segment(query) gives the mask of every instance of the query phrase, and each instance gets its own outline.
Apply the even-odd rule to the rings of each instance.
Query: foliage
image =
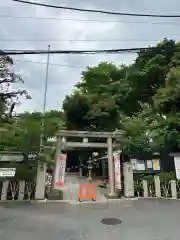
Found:
[[[176,43],[172,40],[164,39],[165,40],[158,44],[156,49],[149,48],[146,50],[140,51],[134,63],[128,66],[116,66],[111,63],[104,62],[94,67],[88,67],[82,74],[81,80],[76,87],[76,91],[65,99],[63,106],[67,128],[72,129],[79,129],[83,130],[87,129],[100,131],[107,130],[112,131],[117,130],[123,130],[125,134],[123,138],[118,141],[123,144],[124,151],[131,153],[138,151],[146,152],[159,151],[164,148],[170,151],[177,151],[180,143],[180,136],[179,132],[180,128],[180,106],[179,102],[180,90],[180,43]]]
[[[0,59],[0,123],[4,122],[7,118],[12,116],[12,113],[16,104],[18,104],[20,95],[21,96],[25,96],[27,99],[31,99],[26,90],[20,90],[22,89],[17,90],[15,86],[18,83],[23,83],[23,80],[20,75],[16,74],[13,69],[13,59],[8,56],[1,56]]]
[[[21,114],[8,125],[9,131],[2,131],[1,134],[1,148],[4,149],[12,151],[12,150],[21,151],[32,153],[36,153],[39,152],[40,140],[41,126],[42,118],[42,114],[38,112],[30,113],[26,112],[26,113]],[[45,114],[45,118],[44,139],[46,145],[46,143],[48,138],[50,137],[54,137],[57,131],[63,124],[62,117],[62,113],[58,111],[50,111]]]

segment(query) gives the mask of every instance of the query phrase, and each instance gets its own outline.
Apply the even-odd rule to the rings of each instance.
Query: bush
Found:
[[[156,175],[159,176],[160,180],[168,181],[175,180],[176,180],[176,176],[175,172],[162,172],[159,174]],[[153,180],[153,179],[155,175],[139,174],[134,174],[134,181],[137,181],[135,182],[142,180],[140,181],[145,180]]]

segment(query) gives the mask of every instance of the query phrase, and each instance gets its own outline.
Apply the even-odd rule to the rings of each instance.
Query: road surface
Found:
[[[0,203],[0,240],[107,240],[111,239],[114,240],[130,240],[134,239],[143,240],[178,240],[180,237],[180,201],[169,200],[131,200],[127,201],[115,202],[107,204],[96,203],[90,204],[71,205],[66,203],[30,204],[25,203],[21,204],[14,203],[4,204]],[[101,223],[101,218],[119,218],[123,222],[119,225],[109,226]]]

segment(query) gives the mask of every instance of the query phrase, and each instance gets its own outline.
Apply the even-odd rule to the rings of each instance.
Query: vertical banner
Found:
[[[66,165],[67,155],[65,154],[61,154],[57,156],[56,163],[55,179],[55,188],[58,189],[62,188],[64,185],[65,177],[65,173]]]
[[[179,181],[180,177],[180,157],[174,157],[174,161],[176,174],[176,177]]]
[[[121,176],[120,161],[120,155],[118,154],[119,155],[115,155],[114,158],[114,164],[115,178],[115,185],[116,189],[121,189]]]

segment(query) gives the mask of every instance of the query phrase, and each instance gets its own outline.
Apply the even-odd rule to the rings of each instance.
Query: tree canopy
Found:
[[[7,117],[11,117],[13,111],[15,106],[19,101],[19,96],[25,96],[28,100],[30,97],[26,90],[14,90],[16,89],[15,85],[18,83],[23,83],[23,80],[20,75],[16,74],[14,70],[13,69],[13,59],[8,56],[0,56],[0,123],[7,120]]]
[[[121,130],[125,133],[123,139],[119,139],[120,143],[123,144],[123,149],[131,153],[141,150],[145,152],[158,151],[165,148],[169,151],[175,151],[179,148],[180,140],[180,105],[179,101],[180,91],[180,44],[172,40],[165,39],[154,48],[149,48],[138,53],[135,61],[131,64],[118,66],[112,63],[106,62],[101,62],[98,66],[88,67],[82,72],[80,81],[76,84],[76,90],[70,95],[66,97],[63,103],[63,112],[55,110],[45,113],[45,121],[44,138],[45,144],[48,137],[53,137],[59,127],[67,127],[67,129],[80,130],[110,131]],[[22,82],[22,78],[13,71],[13,62],[11,58],[7,57],[0,57],[0,127],[4,127],[0,131],[1,149],[21,149],[26,152],[38,152],[40,143],[40,137],[42,114],[38,112],[30,113],[22,113],[17,118],[12,117],[12,112],[18,101],[19,96],[22,95],[29,98],[26,90],[12,90],[12,86],[18,82]]]
[[[76,86],[76,91],[66,98],[63,104],[64,113],[68,129],[91,130],[106,130],[113,131],[119,129],[124,130],[127,142],[126,148],[130,151],[135,151],[135,149],[142,149],[147,152],[154,150],[160,151],[160,149],[165,147],[171,150],[179,148],[180,136],[179,132],[180,126],[179,120],[180,116],[180,106],[179,102],[180,90],[180,44],[172,40],[164,39],[164,41],[160,42],[155,49],[150,48],[139,52],[135,61],[131,64],[127,66],[125,65],[117,66],[111,63],[103,62],[94,67],[88,67],[82,74],[81,79]]]

